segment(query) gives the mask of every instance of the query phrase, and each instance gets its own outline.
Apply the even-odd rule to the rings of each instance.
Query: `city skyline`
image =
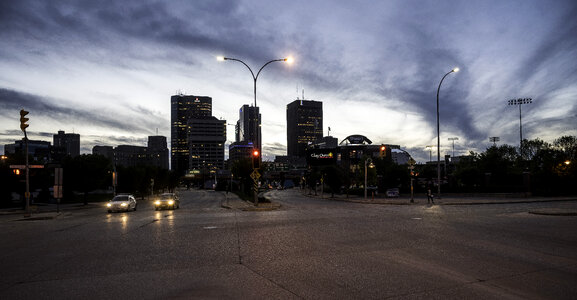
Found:
[[[262,115],[263,154],[267,160],[286,153],[286,105],[298,98],[315,99],[324,103],[324,136],[330,126],[332,136],[342,139],[353,134],[365,135],[375,143],[399,144],[421,162],[430,160],[428,146],[436,143],[435,99],[437,86],[443,74],[458,66],[461,72],[447,76],[440,90],[440,123],[442,155],[452,153],[451,137],[457,137],[454,154],[463,155],[471,151],[481,152],[493,144],[489,137],[500,137],[500,144],[519,145],[519,108],[507,106],[508,99],[532,98],[533,102],[523,107],[523,138],[550,141],[564,135],[577,135],[577,63],[574,58],[577,47],[577,4],[572,1],[485,1],[481,3],[466,1],[399,1],[332,4],[297,1],[287,8],[275,1],[199,2],[175,2],[165,3],[142,1],[79,3],[64,1],[3,1],[0,5],[0,37],[4,41],[0,53],[0,145],[9,144],[23,137],[18,125],[18,111],[23,108],[29,111],[29,139],[48,140],[59,130],[81,134],[81,153],[89,153],[93,145],[145,144],[149,135],[170,136],[170,96],[179,93],[208,96],[213,99],[213,115],[230,123],[237,121],[238,107],[253,103],[252,79],[248,70],[238,63],[216,61],[218,55],[242,59],[255,70],[269,60],[292,56],[294,64],[274,63],[263,70],[257,85],[258,106]],[[228,128],[225,150],[234,140],[234,130]]]

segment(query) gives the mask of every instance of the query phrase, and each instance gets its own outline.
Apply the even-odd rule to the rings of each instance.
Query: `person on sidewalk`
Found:
[[[434,204],[434,197],[432,193],[431,187],[430,184],[427,188],[427,203],[431,203]]]

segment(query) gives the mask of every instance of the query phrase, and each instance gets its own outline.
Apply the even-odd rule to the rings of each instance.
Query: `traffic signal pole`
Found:
[[[29,112],[22,109],[20,112],[20,127],[24,134],[25,148],[25,182],[26,180],[25,187],[25,217],[31,217],[30,206],[30,202],[29,179],[29,168],[28,141],[26,129],[29,125],[25,123],[30,119],[25,117]]]

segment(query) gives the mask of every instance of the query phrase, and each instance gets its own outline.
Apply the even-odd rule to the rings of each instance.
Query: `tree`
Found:
[[[577,158],[577,137],[575,136],[562,136],[554,141],[553,145],[564,153],[565,159],[571,161],[569,162],[574,162]]]
[[[87,200],[86,196],[88,192],[98,189],[104,189],[108,187],[110,182],[110,170],[112,169],[111,164],[109,159],[103,156],[99,155],[84,154],[73,158],[68,158],[63,161],[64,179],[63,185],[67,188],[63,190],[78,191],[84,193],[84,203],[87,204]]]
[[[331,197],[334,197],[335,191],[339,192],[344,181],[344,174],[343,170],[339,167],[335,165],[330,165],[323,167],[322,172],[324,175],[324,180],[331,190]]]

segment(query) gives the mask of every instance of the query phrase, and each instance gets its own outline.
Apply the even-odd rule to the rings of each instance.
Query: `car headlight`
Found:
[[[173,199],[172,201],[171,199],[168,203],[169,205],[173,205],[174,203]]]
[[[111,203],[106,203],[108,204],[105,206],[110,207],[113,205]]]
[[[155,205],[160,205],[161,203],[158,199],[155,203]]]
[[[122,203],[121,206],[123,206],[123,207],[128,205],[126,204],[128,203]]]

